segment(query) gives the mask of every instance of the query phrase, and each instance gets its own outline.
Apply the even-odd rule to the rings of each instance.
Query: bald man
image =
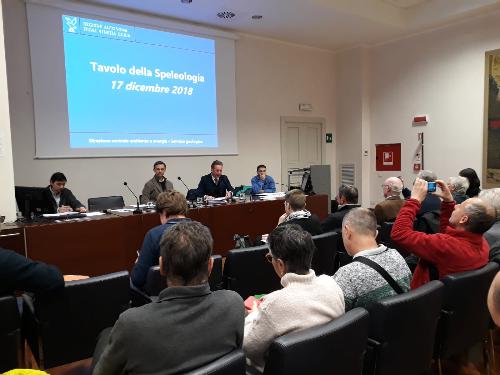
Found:
[[[406,201],[393,226],[391,236],[394,242],[402,248],[417,255],[420,259],[412,279],[411,285],[412,289],[419,287],[430,280],[430,265],[434,266],[438,274],[435,278],[441,278],[449,274],[477,269],[488,263],[489,246],[482,234],[489,229],[495,220],[495,211],[490,205],[478,198],[470,198],[460,204],[456,204],[446,183],[441,180],[435,180],[441,191],[432,194],[442,198],[440,220],[440,233],[430,234],[415,231],[413,228],[415,217],[428,193],[427,181],[417,178],[413,188],[411,197]]]
[[[374,212],[377,220],[377,224],[381,225],[381,224],[385,222],[394,221],[403,205],[404,205],[404,201],[401,197],[401,193],[403,188],[403,184],[401,180],[397,177],[388,177],[385,181],[382,187],[385,200],[379,203],[375,207]]]

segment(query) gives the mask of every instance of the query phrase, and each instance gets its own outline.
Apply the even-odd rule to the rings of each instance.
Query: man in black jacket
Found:
[[[228,177],[226,175],[222,175],[223,163],[218,160],[214,160],[211,165],[211,173],[207,175],[201,177],[196,193],[198,197],[212,198],[223,197],[231,197],[234,190],[229,181]]]
[[[337,200],[339,204],[339,208],[337,212],[331,214],[325,219],[321,225],[323,232],[335,231],[340,233],[342,229],[342,222],[345,215],[353,208],[360,207],[358,203],[358,190],[356,187],[349,185],[341,185],[338,193]]]
[[[71,211],[86,212],[86,209],[84,205],[78,201],[71,191],[65,187],[67,180],[64,174],[60,172],[55,172],[50,179],[50,184],[43,192],[43,196],[45,204],[44,209],[45,213],[59,213]]]
[[[11,294],[16,291],[23,291],[37,293],[51,292],[63,288],[64,284],[63,276],[57,268],[40,262],[35,262],[13,251],[0,248],[0,295]]]

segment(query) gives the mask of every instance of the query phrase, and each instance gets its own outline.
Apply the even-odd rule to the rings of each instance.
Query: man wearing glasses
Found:
[[[273,178],[265,173],[267,169],[265,165],[262,164],[257,167],[257,175],[251,179],[252,191],[253,194],[266,193],[272,193],[276,192],[275,182]]]

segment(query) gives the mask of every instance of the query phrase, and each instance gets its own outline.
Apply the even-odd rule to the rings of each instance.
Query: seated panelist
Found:
[[[214,160],[211,165],[211,173],[201,177],[196,193],[197,197],[213,198],[222,197],[231,197],[234,190],[227,176],[222,174],[223,167],[223,163],[218,160]]]
[[[47,213],[60,213],[73,211],[82,212],[80,213],[86,212],[85,206],[75,197],[71,191],[65,187],[67,180],[64,174],[60,172],[55,172],[50,179],[50,185],[42,192],[45,205],[44,211]]]
[[[166,164],[162,161],[156,161],[153,166],[154,175],[151,179],[146,182],[142,191],[141,199],[141,203],[145,204],[149,202],[156,202],[157,196],[161,193],[166,191],[170,191],[174,190],[172,182],[166,179],[164,176],[166,169]]]
[[[257,175],[251,179],[252,191],[253,194],[264,193],[272,193],[276,192],[275,182],[273,178],[265,173],[267,169],[265,165],[262,164],[257,167]]]

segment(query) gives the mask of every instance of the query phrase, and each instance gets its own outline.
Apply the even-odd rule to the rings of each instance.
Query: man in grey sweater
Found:
[[[211,257],[213,242],[209,229],[196,221],[179,223],[165,231],[160,244],[160,270],[167,278],[168,287],[161,292],[158,301],[136,308],[130,309],[121,314],[110,334],[102,334],[95,351],[94,360],[96,360],[105,344],[104,350],[94,369],[93,375],[134,374],[167,375],[187,372],[211,362],[241,347],[243,338],[244,308],[242,299],[234,291],[222,290],[211,292],[207,281],[213,264]]]
[[[363,208],[353,208],[344,218],[342,228],[342,234],[344,245],[349,255],[354,257],[353,262],[339,269],[333,277],[337,282],[344,293],[345,309],[347,311],[356,307],[364,307],[369,303],[397,293],[379,272],[355,258],[365,258],[376,263],[386,271],[394,280],[402,291],[406,292],[410,289],[411,273],[404,259],[396,250],[388,248],[384,245],[378,245],[376,241],[377,231],[377,225],[375,216],[370,210]]]

